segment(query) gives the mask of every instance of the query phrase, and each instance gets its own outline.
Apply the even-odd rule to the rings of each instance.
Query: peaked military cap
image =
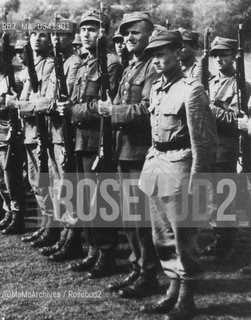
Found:
[[[211,44],[211,48],[210,55],[212,55],[216,52],[214,51],[223,50],[229,50],[236,51],[237,47],[237,40],[226,38],[221,37],[217,36],[213,41]]]
[[[124,35],[125,33],[125,29],[128,25],[129,24],[133,22],[144,21],[148,21],[152,26],[152,30],[154,27],[153,22],[150,14],[146,12],[135,11],[135,12],[130,13],[126,13],[124,14],[122,22],[119,28],[119,31],[121,35]]]
[[[170,31],[162,31],[158,33],[151,37],[150,41],[148,45],[145,50],[146,53],[148,53],[152,51],[153,49],[167,45],[174,44],[178,47],[182,48],[182,37],[179,31],[177,30],[174,30]]]
[[[100,24],[102,23],[107,32],[109,31],[110,25],[110,20],[108,16],[102,13],[101,13],[97,10],[91,10],[86,12],[81,16],[80,25],[81,27],[84,23],[89,22],[97,22]]]
[[[117,42],[115,41],[119,40],[123,41],[123,37],[120,33],[119,30],[117,30],[114,35],[112,39],[113,39],[113,42]]]
[[[183,41],[192,41],[196,43],[197,45],[199,37],[199,33],[194,31],[189,30],[182,28],[177,29],[180,31]]]

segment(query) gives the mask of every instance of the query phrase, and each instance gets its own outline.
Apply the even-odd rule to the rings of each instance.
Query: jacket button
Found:
[[[78,125],[81,126],[82,122],[81,123],[79,120]]]

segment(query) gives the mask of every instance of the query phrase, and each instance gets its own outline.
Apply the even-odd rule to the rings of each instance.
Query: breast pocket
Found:
[[[91,97],[97,97],[99,95],[100,85],[100,79],[98,73],[96,73],[92,75],[88,75],[86,78],[86,96]]]
[[[145,78],[143,77],[139,77],[135,79],[130,83],[131,86],[132,94],[131,96],[136,98],[136,100],[140,99],[141,97],[142,92],[145,82]],[[137,103],[140,101],[135,101],[135,103]]]
[[[182,126],[183,121],[184,123],[185,113],[185,108],[184,104],[172,104],[171,106],[165,105],[161,108],[161,114],[160,125],[162,130],[169,131],[174,131]]]

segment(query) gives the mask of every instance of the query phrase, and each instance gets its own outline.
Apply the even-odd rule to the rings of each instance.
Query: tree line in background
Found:
[[[246,39],[247,49],[251,46],[251,0],[150,0],[103,0],[103,5],[111,19],[112,27],[112,33],[114,33],[121,21],[124,13],[137,10],[148,11],[152,16],[156,24],[165,25],[167,18],[171,24],[171,29],[182,27],[198,31],[201,35],[200,41],[203,41],[203,35],[206,27],[210,27],[212,40],[215,35],[217,35],[236,39],[238,24],[244,24],[244,31]],[[29,15],[33,19],[39,19],[46,22],[52,21],[55,10],[64,17],[73,19],[79,23],[82,12],[91,8],[98,8],[99,4],[97,0],[39,0],[35,2],[28,0],[11,0],[3,1],[0,2],[0,7],[5,7],[9,12],[10,19],[17,19],[22,20],[25,15]]]

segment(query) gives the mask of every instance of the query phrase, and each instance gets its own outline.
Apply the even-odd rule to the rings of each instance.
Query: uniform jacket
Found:
[[[99,143],[100,121],[101,117],[98,112],[98,106],[97,102],[100,98],[100,75],[98,71],[97,59],[93,58],[87,57],[78,71],[73,90],[72,99],[73,106],[71,111],[72,115],[72,121],[76,128],[76,140],[75,151],[80,151],[97,152]],[[113,100],[116,95],[123,70],[122,66],[114,54],[107,54],[107,60],[110,83],[110,95]]]
[[[187,67],[183,66],[182,69],[184,73],[187,78],[192,78],[200,82],[201,82],[202,70],[202,64],[196,60],[195,61],[191,66],[186,68]]]
[[[143,191],[149,195],[156,194],[159,196],[169,196],[181,192],[182,184],[185,182],[181,180],[186,178],[191,188],[194,176],[198,173],[210,172],[214,161],[217,144],[216,124],[209,106],[208,98],[202,85],[193,79],[185,78],[181,70],[178,70],[171,80],[167,82],[162,78],[154,82],[151,93],[149,110],[151,114],[151,119],[152,135],[153,141],[160,142],[173,142],[181,138],[190,138],[191,147],[187,146],[178,150],[170,150],[166,152],[161,152],[156,149],[154,145],[149,149],[142,172],[140,182],[140,186]]]
[[[27,144],[37,143],[37,131],[36,122],[34,114],[34,110],[37,103],[38,103],[39,99],[45,97],[45,96],[49,82],[50,75],[52,71],[54,66],[53,59],[49,57],[44,57],[40,56],[34,61],[39,83],[39,89],[37,93],[34,93],[31,88],[29,76],[27,71],[23,89],[20,97],[20,101],[18,102],[20,109],[20,114],[24,121],[24,131],[25,139],[24,143]]]
[[[152,64],[152,60],[145,56],[137,62],[131,62],[129,66],[125,69],[119,88],[118,93],[114,101],[114,105],[112,111],[112,123],[115,131],[116,139],[116,145],[115,156],[120,160],[139,161],[143,161],[151,143],[150,115],[148,110],[149,104],[149,97],[152,84],[157,75]]]
[[[5,106],[5,101],[3,97],[7,92],[8,91],[7,82],[5,81],[8,81],[6,77],[2,77],[0,80],[0,146],[6,146],[7,144],[7,138],[9,130],[9,108]],[[17,73],[15,73],[15,80],[17,89],[17,93],[19,97],[22,90],[23,84],[17,76]]]
[[[57,111],[53,111],[53,106],[55,101],[58,97],[58,90],[56,81],[55,70],[53,70],[51,74],[49,79],[49,83],[46,92],[45,97],[37,103],[37,107],[40,111],[44,111],[47,115],[48,133],[49,137],[49,141],[53,143],[63,143],[64,141],[63,133],[62,128],[62,117],[58,115]],[[71,51],[65,57],[63,66],[64,70],[64,74],[66,78],[68,97],[71,97],[73,89],[74,84],[78,70],[82,62],[82,60]]]
[[[217,157],[216,162],[228,162],[237,161],[239,154],[239,133],[237,123],[237,116],[239,111],[237,101],[237,88],[235,72],[233,69],[232,75],[228,77],[219,77],[218,75],[214,75],[210,80],[209,85],[210,98],[211,102],[210,106],[217,123],[217,128],[219,139],[219,147],[217,153]],[[247,82],[246,86],[247,98],[247,103],[250,96],[251,89],[249,84]]]

